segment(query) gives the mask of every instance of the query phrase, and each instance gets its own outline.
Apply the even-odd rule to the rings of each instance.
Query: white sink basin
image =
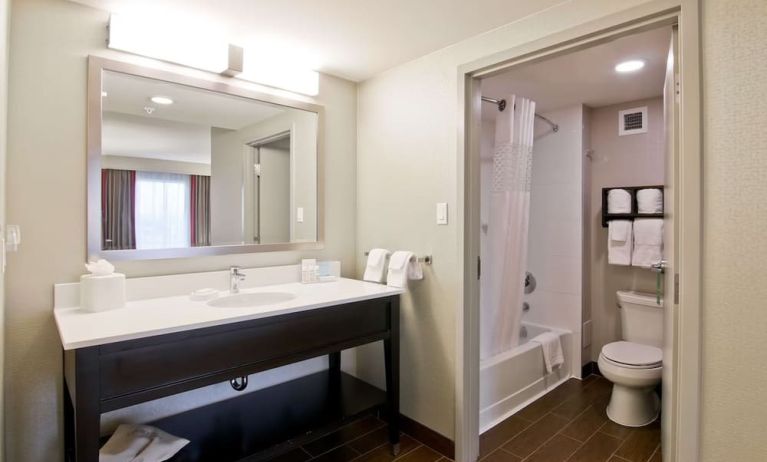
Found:
[[[241,308],[254,307],[282,303],[293,299],[296,297],[294,294],[286,292],[259,292],[255,293],[246,293],[230,295],[211,300],[207,304],[212,307],[229,308]]]

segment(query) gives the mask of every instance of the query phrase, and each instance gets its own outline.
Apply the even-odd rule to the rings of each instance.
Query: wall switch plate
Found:
[[[448,203],[436,203],[436,223],[439,225],[448,225]]]
[[[302,207],[298,207],[296,213],[296,219],[298,223],[303,223],[304,221],[304,208]]]

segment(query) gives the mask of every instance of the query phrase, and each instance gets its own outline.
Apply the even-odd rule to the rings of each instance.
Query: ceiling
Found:
[[[104,71],[102,90],[106,92],[106,97],[102,97],[102,111],[107,112],[114,112],[134,115],[151,119],[159,119],[236,130],[293,109],[284,108],[270,104],[208,91],[173,83],[109,71]],[[175,103],[169,105],[161,105],[150,102],[151,96],[163,96],[171,98]],[[144,108],[151,107],[153,112],[149,115]]]
[[[577,104],[584,104],[591,107],[598,107],[654,97],[662,95],[668,53],[672,29],[668,27],[623,37],[601,45],[515,68],[502,74],[487,78],[482,81],[482,96],[500,99],[512,94],[528,97],[536,101],[536,111],[540,113]],[[646,62],[645,67],[635,73],[619,74],[614,71],[615,64],[630,59],[641,59]],[[483,119],[493,119],[498,110],[492,105],[485,103],[483,107]]]
[[[109,11],[169,16],[176,20],[198,20],[204,17],[204,23],[217,30],[225,31],[228,40],[246,48],[264,46],[286,50],[286,54],[303,57],[316,70],[357,81],[364,80],[387,69],[548,8],[565,0],[387,0],[258,0],[70,0]]]

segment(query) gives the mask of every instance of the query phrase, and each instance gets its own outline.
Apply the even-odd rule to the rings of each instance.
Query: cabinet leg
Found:
[[[399,454],[400,448],[400,429],[399,406],[400,385],[399,368],[400,357],[399,344],[399,300],[395,297],[392,302],[390,308],[390,337],[384,340],[384,348],[386,375],[386,383],[389,441],[392,446],[392,452],[395,456]]]

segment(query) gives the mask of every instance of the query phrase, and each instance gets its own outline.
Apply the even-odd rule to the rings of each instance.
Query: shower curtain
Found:
[[[511,349],[518,344],[524,291],[524,281],[527,265],[527,249],[533,140],[534,132],[535,102],[513,95],[506,98],[507,104],[506,110],[497,113],[489,205],[486,265],[483,274],[487,274],[488,281],[482,299],[480,318],[481,360]]]

